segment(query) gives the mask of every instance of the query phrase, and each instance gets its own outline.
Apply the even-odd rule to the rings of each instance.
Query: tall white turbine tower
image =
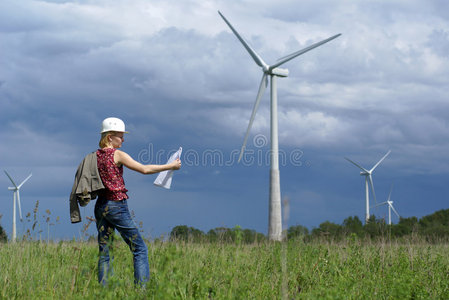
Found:
[[[369,220],[370,214],[369,208],[370,210],[369,203],[369,186],[370,184],[373,196],[373,197],[376,203],[376,198],[373,184],[372,175],[373,172],[380,163],[389,155],[391,151],[389,150],[373,167],[371,170],[368,170],[360,166],[360,165],[345,157],[346,161],[347,160],[362,170],[360,173],[361,176],[365,176],[365,180],[366,208],[366,219],[365,217],[366,224]]]
[[[16,185],[14,181],[10,175],[8,174],[6,170],[4,170],[5,173],[8,177],[14,186],[12,187],[8,187],[9,190],[13,190],[13,222],[12,237],[12,241],[15,242],[16,240],[16,200],[19,208],[19,212],[20,220],[22,220],[21,204],[20,199],[20,189],[23,185],[32,175],[31,173],[25,180],[24,180],[18,185]]]
[[[396,214],[399,219],[400,217],[398,213],[393,206],[393,201],[391,201],[391,196],[392,188],[391,186],[390,192],[388,198],[386,202],[383,202],[376,205],[377,208],[377,206],[388,205],[388,224],[391,225],[391,209]]]
[[[271,166],[270,173],[269,215],[269,227],[268,234],[270,240],[282,240],[282,234],[281,200],[280,187],[279,163],[278,142],[278,127],[277,104],[277,92],[276,77],[288,77],[288,70],[279,68],[278,67],[300,55],[305,53],[336,38],[342,34],[338,34],[281,58],[275,63],[271,65],[266,64],[263,60],[240,35],[223,15],[218,11],[220,15],[229,27],[237,37],[251,56],[257,65],[261,67],[263,74],[246,133],[244,139],[239,158],[239,163],[242,158],[246,145],[249,133],[253,122],[262,96],[268,84],[268,75],[271,79],[271,135],[270,133],[271,143],[270,162]]]

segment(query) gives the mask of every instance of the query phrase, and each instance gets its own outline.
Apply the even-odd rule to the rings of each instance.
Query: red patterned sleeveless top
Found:
[[[123,178],[123,165],[117,166],[114,162],[114,154],[117,149],[111,148],[105,148],[101,149],[98,149],[96,153],[97,155],[97,167],[102,181],[105,188],[103,195],[107,200],[119,201],[124,199],[128,199],[127,190]]]

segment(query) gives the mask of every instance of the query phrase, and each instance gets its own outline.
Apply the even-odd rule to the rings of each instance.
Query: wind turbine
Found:
[[[396,214],[399,219],[400,217],[398,213],[393,206],[393,201],[390,200],[392,189],[392,187],[391,186],[390,192],[388,198],[386,202],[384,202],[380,203],[374,206],[378,207],[376,206],[381,206],[387,204],[388,206],[388,224],[391,225],[391,209]]]
[[[366,191],[365,189],[366,199],[366,216],[365,220],[367,224],[368,223],[370,215],[369,208],[369,186],[370,184],[373,196],[373,197],[376,203],[376,198],[373,184],[372,175],[373,172],[380,163],[389,155],[391,151],[389,150],[373,167],[372,169],[368,170],[359,165],[348,158],[345,157],[346,161],[347,160],[362,170],[360,173],[361,176],[365,176],[365,183]]]
[[[266,64],[260,56],[256,52],[240,35],[223,15],[219,10],[219,14],[240,41],[251,56],[257,65],[261,67],[263,74],[248,126],[241,149],[238,163],[242,159],[251,127],[255,117],[262,96],[268,84],[268,75],[271,79],[271,110],[270,114],[271,118],[270,131],[271,146],[270,159],[270,183],[269,206],[269,227],[268,234],[270,240],[282,240],[282,234],[281,200],[280,187],[279,163],[278,140],[278,127],[277,104],[277,90],[276,77],[288,77],[288,69],[277,68],[283,64],[299,56],[340,36],[342,34],[338,34],[281,58],[275,63],[271,65]]]
[[[4,170],[5,173],[8,177],[14,186],[12,187],[8,187],[8,190],[12,190],[14,191],[13,196],[13,222],[12,237],[12,241],[15,242],[16,240],[16,201],[17,201],[19,209],[19,214],[21,222],[22,220],[21,204],[20,199],[20,189],[23,185],[32,175],[31,173],[25,180],[24,180],[18,185],[16,185],[14,181],[11,176],[10,176],[6,170]]]

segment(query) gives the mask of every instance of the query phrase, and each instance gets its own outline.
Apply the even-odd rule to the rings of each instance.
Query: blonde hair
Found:
[[[109,131],[107,132],[103,132],[101,135],[101,137],[99,143],[99,147],[102,148],[108,147],[109,145],[108,137],[111,135],[113,135],[117,133],[114,131]]]

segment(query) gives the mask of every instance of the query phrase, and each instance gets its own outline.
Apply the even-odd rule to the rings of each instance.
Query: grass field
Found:
[[[339,243],[304,243],[300,241],[290,241],[286,243],[266,243],[250,245],[240,245],[221,243],[207,243],[155,242],[149,243],[151,280],[145,291],[135,288],[133,282],[132,257],[125,243],[118,238],[115,243],[114,275],[108,288],[101,287],[97,282],[97,243],[75,242],[48,243],[28,241],[0,244],[0,298],[5,299],[189,299],[424,299],[449,299],[449,248],[447,244],[430,245],[423,242],[406,242],[399,243],[359,241],[355,237]]]

